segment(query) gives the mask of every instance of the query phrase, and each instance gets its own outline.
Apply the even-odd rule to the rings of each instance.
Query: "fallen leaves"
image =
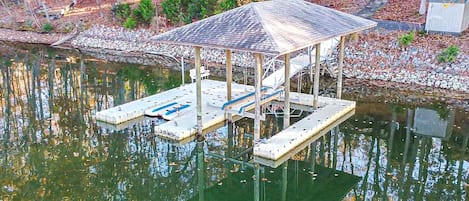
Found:
[[[420,15],[419,12],[420,4],[420,0],[408,0],[404,1],[400,0],[389,0],[387,4],[381,9],[377,11],[373,17],[377,19],[397,21],[404,22],[409,22],[421,24],[425,23],[425,15]]]

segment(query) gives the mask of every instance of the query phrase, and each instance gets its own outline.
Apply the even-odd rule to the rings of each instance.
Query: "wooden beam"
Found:
[[[201,47],[196,46],[195,49],[195,58],[196,78],[196,89],[197,115],[197,133],[198,137],[203,137],[202,130],[202,102],[201,83]]]
[[[319,86],[320,60],[320,43],[319,43],[315,45],[316,51],[315,63],[314,80],[314,85],[313,92],[314,94],[313,107],[317,108],[318,106],[318,102]]]
[[[341,99],[342,87],[343,69],[344,61],[344,50],[345,36],[341,36],[340,41],[339,59],[338,68],[338,73],[337,88],[336,97],[339,99]]]
[[[227,101],[233,100],[232,99],[232,51],[230,50],[226,50],[226,75],[227,93]],[[232,122],[232,116],[229,112],[227,115],[228,122]]]
[[[254,141],[255,143],[259,142],[260,138],[260,130],[261,110],[261,96],[262,96],[261,92],[262,78],[261,79],[263,68],[263,58],[261,54],[259,53],[255,53],[256,66],[255,71],[255,109],[254,130]]]
[[[285,78],[284,87],[284,94],[285,98],[284,103],[284,129],[288,127],[290,124],[290,54],[285,54],[285,67],[284,80]]]

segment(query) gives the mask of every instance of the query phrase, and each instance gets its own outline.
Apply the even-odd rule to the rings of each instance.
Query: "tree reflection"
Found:
[[[363,152],[368,152],[362,160],[350,161],[355,167],[354,174],[363,176],[362,182],[347,197],[362,200],[445,200],[464,200],[465,193],[463,181],[468,179],[468,170],[464,168],[469,166],[468,161],[453,158],[453,154],[464,155],[467,159],[467,154],[462,154],[460,150],[464,153],[467,153],[467,146],[459,145],[462,149],[455,151],[452,144],[453,138],[460,135],[457,131],[453,130],[453,134],[448,134],[451,138],[434,138],[415,133],[413,129],[414,109],[408,107],[405,112],[401,111],[402,106],[391,106],[389,111],[390,120],[378,118],[369,119],[368,113],[360,113],[341,126],[346,130],[344,134],[362,136],[358,144],[352,144],[350,148],[352,153]],[[371,130],[366,128],[365,123],[370,124]],[[389,125],[389,129],[385,129],[382,125]],[[445,112],[446,117],[452,112]],[[436,114],[440,115],[442,113],[437,111]],[[406,125],[405,128],[398,125]],[[449,126],[453,127],[452,121]],[[460,124],[465,122],[456,122]],[[431,104],[428,108],[432,108]]]
[[[193,146],[189,145],[180,147],[163,142],[157,142],[150,129],[151,122],[117,133],[97,127],[92,118],[94,111],[120,104],[178,85],[178,81],[171,78],[179,74],[157,67],[130,66],[145,78],[129,76],[121,65],[111,64],[77,55],[36,47],[22,50],[4,46],[1,50],[7,52],[1,59],[0,119],[2,123],[2,134],[0,180],[2,199],[12,198],[24,200],[55,200],[70,199],[75,200],[142,199],[159,198],[163,200],[174,200],[190,197],[190,193],[183,189],[190,189],[195,172],[194,165],[189,161],[196,161],[192,154]],[[178,165],[172,165],[170,161],[187,161]]]

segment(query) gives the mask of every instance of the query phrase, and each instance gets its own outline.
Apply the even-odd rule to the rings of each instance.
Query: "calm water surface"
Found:
[[[215,200],[266,200],[440,200],[469,200],[469,114],[456,107],[435,103],[420,105],[385,104],[366,100],[354,100],[358,103],[355,115],[297,154],[293,158],[276,168],[252,163],[252,120],[245,119],[210,132],[205,142],[190,141],[181,143],[168,142],[155,136],[153,127],[159,120],[143,119],[131,125],[117,129],[94,121],[93,115],[98,111],[179,86],[181,82],[179,72],[164,68],[105,62],[79,55],[35,46],[23,47],[0,46],[0,124],[0,200]],[[269,115],[263,125],[263,135],[267,136],[277,132],[282,125],[282,118]]]

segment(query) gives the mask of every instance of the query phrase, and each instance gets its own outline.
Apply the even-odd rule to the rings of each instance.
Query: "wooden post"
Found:
[[[182,82],[181,86],[185,85],[185,72],[184,61],[184,57],[181,56],[181,72],[182,70],[181,74],[181,78]]]
[[[256,64],[255,73],[255,109],[254,130],[254,141],[255,143],[259,142],[260,138],[260,129],[261,109],[261,89],[262,81],[261,79],[263,67],[263,58],[261,54],[259,53],[255,53]]]
[[[308,56],[309,60],[310,74],[310,80],[313,80],[313,74],[312,59],[312,55],[311,50],[312,52],[312,47],[308,47]]]
[[[201,47],[196,46],[195,49],[195,58],[196,78],[196,92],[197,112],[197,133],[198,137],[203,137],[202,134],[202,102],[201,83]]]
[[[284,129],[288,127],[289,127],[290,123],[290,78],[290,54],[285,54],[285,73],[284,77],[285,81],[284,86],[284,98],[285,96],[284,105]]]
[[[232,51],[230,50],[226,50],[226,74],[227,92],[227,101],[233,100],[232,99]],[[229,112],[227,117],[228,121],[228,122],[232,122],[232,116]]]
[[[343,67],[344,59],[344,48],[345,36],[341,36],[340,41],[339,61],[338,66],[338,73],[337,88],[336,97],[339,99],[341,99],[342,87]]]
[[[314,80],[314,90],[313,88],[314,97],[313,104],[314,108],[317,108],[318,106],[318,102],[319,86],[320,60],[320,43],[319,43],[315,45],[316,51],[315,63]]]

